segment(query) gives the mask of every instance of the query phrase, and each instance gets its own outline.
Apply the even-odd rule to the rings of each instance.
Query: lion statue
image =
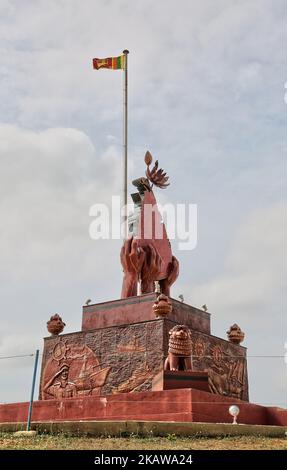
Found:
[[[168,356],[165,361],[164,370],[176,371],[183,370],[192,370],[192,346],[191,335],[190,331],[188,327],[184,325],[175,325],[169,332],[169,343]]]

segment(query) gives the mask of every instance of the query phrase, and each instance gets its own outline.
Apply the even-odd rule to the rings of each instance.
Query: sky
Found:
[[[287,363],[283,358],[287,350],[286,289],[287,267],[286,245],[287,235],[287,98],[286,24],[287,8],[285,0],[188,0],[157,2],[149,0],[84,0],[0,0],[0,219],[0,363],[1,381],[0,402],[29,400],[34,357],[1,359],[6,356],[30,354],[43,347],[43,337],[47,336],[46,323],[52,314],[59,313],[67,325],[64,333],[81,330],[81,308],[88,298],[98,302],[120,298],[122,271],[119,260],[121,242],[117,240],[91,240],[89,236],[90,208],[95,202],[110,205],[112,195],[120,194],[122,169],[122,71],[92,70],[92,57],[119,56],[124,48],[129,50],[129,181],[144,174],[144,153],[149,150],[169,174],[171,186],[155,195],[163,202],[198,204],[198,243],[193,251],[180,251],[176,240],[171,243],[180,263],[180,275],[172,290],[172,297],[183,295],[186,302],[199,307],[205,303],[212,315],[212,334],[225,338],[230,325],[237,322],[245,333],[244,345],[248,348],[249,391],[251,402],[287,407]]]

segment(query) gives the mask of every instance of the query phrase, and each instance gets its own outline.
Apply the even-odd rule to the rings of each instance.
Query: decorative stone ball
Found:
[[[235,343],[235,344],[239,344],[244,340],[245,334],[237,324],[233,324],[227,332],[227,334],[229,341]]]
[[[172,305],[168,297],[163,294],[160,294],[157,298],[157,299],[153,305],[153,311],[156,317],[160,317],[162,318],[166,316],[172,312]]]
[[[49,334],[50,332],[52,336],[56,336],[60,334],[63,330],[65,326],[65,323],[63,322],[61,317],[57,314],[51,316],[50,320],[47,323],[47,327]]]

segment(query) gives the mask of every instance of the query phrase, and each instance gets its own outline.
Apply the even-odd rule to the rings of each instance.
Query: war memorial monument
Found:
[[[167,188],[168,176],[159,166],[157,160],[153,165],[151,153],[147,152],[145,156],[146,171],[144,176],[132,181],[136,191],[131,195],[134,205],[134,213],[128,218],[128,234],[119,253],[123,271],[121,298],[83,306],[81,330],[67,334],[63,333],[65,324],[59,315],[53,315],[46,325],[51,336],[44,338],[39,395],[33,406],[32,422],[128,420],[221,423],[232,423],[232,418],[228,412],[231,405],[237,405],[240,409],[239,422],[247,424],[287,425],[287,410],[249,403],[247,359],[247,349],[242,345],[244,334],[236,323],[228,325],[227,340],[212,335],[210,324],[210,313],[172,298],[171,289],[179,274],[180,268],[178,261],[173,254],[168,235],[168,228],[162,223],[156,200],[156,188]],[[18,423],[27,421],[28,403],[0,404],[0,422]],[[147,207],[152,208],[152,217],[146,217]],[[231,323],[241,319],[230,318]],[[159,229],[162,236],[157,236]]]

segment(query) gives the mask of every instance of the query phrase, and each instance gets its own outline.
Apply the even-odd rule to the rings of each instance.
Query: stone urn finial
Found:
[[[162,294],[160,294],[157,298],[157,299],[153,305],[153,311],[156,317],[159,318],[163,318],[165,317],[172,312],[172,305],[169,299],[166,295]]]
[[[56,336],[60,334],[63,330],[65,326],[65,323],[63,322],[61,317],[57,314],[51,316],[49,321],[47,323],[47,327],[49,334],[50,332],[52,336]]]
[[[233,324],[227,332],[228,340],[236,344],[239,344],[244,340],[245,334],[237,324]]]

